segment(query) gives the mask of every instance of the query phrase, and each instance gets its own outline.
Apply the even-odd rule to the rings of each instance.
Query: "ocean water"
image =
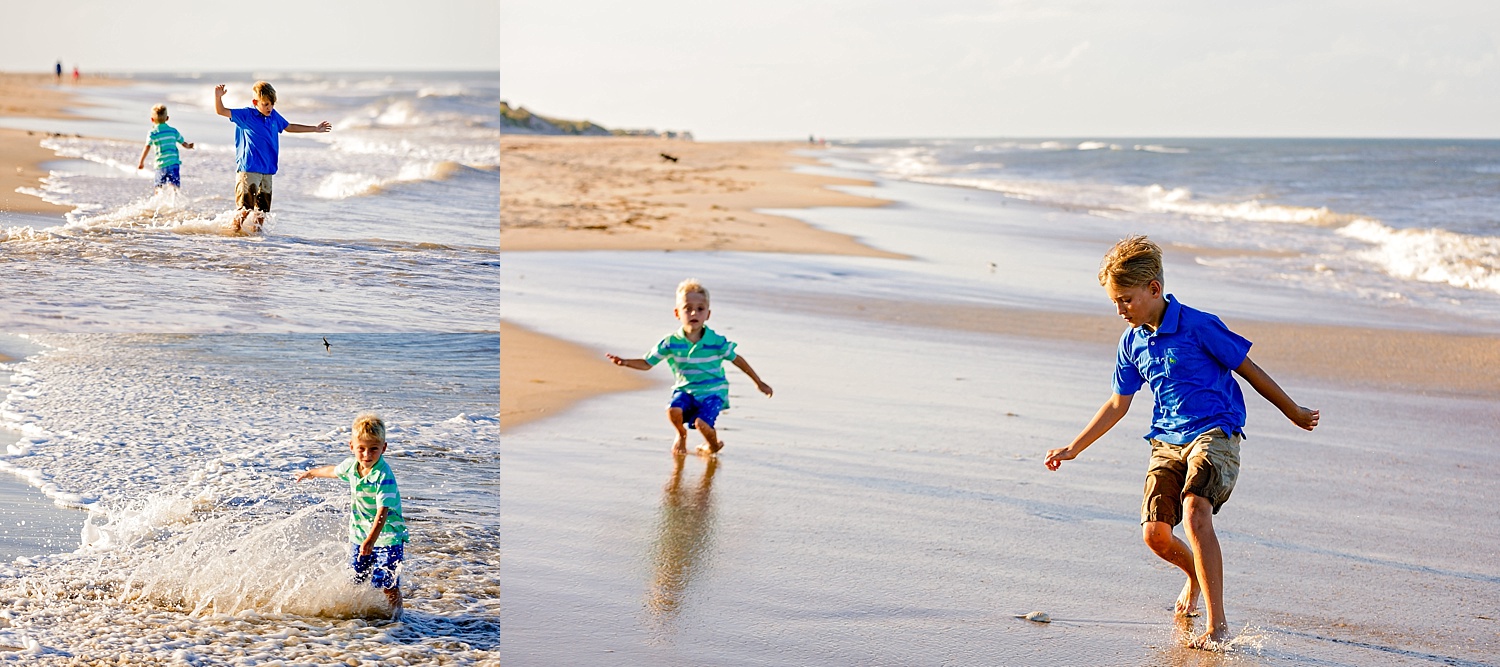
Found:
[[[413,664],[483,664],[499,661],[499,458],[497,334],[329,334],[327,349],[320,334],[45,334],[0,337],[0,349],[16,360],[2,368],[10,377],[0,409],[0,430],[12,436],[0,473],[25,482],[75,516],[69,541],[0,566],[0,644],[22,650],[0,653],[0,660],[59,665],[129,653],[143,661],[213,664],[283,660],[292,665],[403,658]],[[346,581],[348,488],[335,480],[292,481],[299,470],[338,462],[348,455],[349,422],[364,410],[382,413],[389,427],[388,461],[398,477],[412,537],[402,581],[407,611],[400,622],[388,622],[382,594]]]
[[[1053,140],[960,139],[844,142],[822,155],[840,167],[868,175],[1000,193],[1005,197],[1110,220],[1119,235],[1150,230],[1177,243],[1210,249],[1198,261],[1219,267],[1221,280],[1295,286],[1299,291],[1370,302],[1409,302],[1493,321],[1500,319],[1500,157],[1500,141],[1458,140],[1226,139],[1057,139]]]
[[[159,330],[235,331],[345,330],[373,326],[386,330],[493,330],[498,301],[498,77],[491,73],[256,73],[137,75],[120,85],[89,88],[81,97],[88,120],[5,119],[3,125],[35,131],[41,144],[59,154],[42,186],[29,190],[48,201],[73,208],[64,219],[0,214],[0,290],[8,295],[2,310],[12,331]],[[247,107],[253,81],[270,79],[278,90],[277,110],[294,124],[333,123],[332,133],[283,134],[271,216],[259,233],[239,237],[231,233],[235,171],[232,123],[213,113],[213,85],[227,84],[226,107]],[[136,169],[150,127],[150,109],[167,103],[170,121],[196,148],[182,151],[182,189],[153,194],[152,169]]]

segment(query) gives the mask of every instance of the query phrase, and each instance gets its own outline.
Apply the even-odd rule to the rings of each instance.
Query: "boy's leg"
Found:
[[[1181,592],[1174,605],[1174,614],[1181,616],[1196,615],[1197,600],[1200,594],[1200,580],[1197,574],[1193,550],[1184,542],[1173,534],[1172,524],[1161,521],[1148,521],[1143,524],[1143,538],[1148,547],[1159,557],[1176,566],[1186,575],[1186,581]]]
[[[1173,534],[1173,527],[1182,521],[1182,491],[1186,473],[1185,448],[1172,445],[1153,439],[1151,460],[1145,482],[1141,512],[1142,534],[1144,542],[1159,557],[1176,566],[1184,573],[1186,580],[1173,608],[1176,615],[1190,615],[1195,613],[1201,588],[1194,561],[1194,555],[1189,546]]]
[[[705,445],[700,445],[699,451],[703,453],[714,454],[721,450],[724,445],[717,437],[716,429],[701,417],[696,420],[695,425],[698,431],[702,434],[705,441]]]
[[[1188,470],[1184,484],[1182,497],[1187,538],[1195,554],[1195,568],[1204,593],[1207,609],[1207,631],[1192,642],[1192,646],[1206,648],[1229,639],[1229,629],[1223,601],[1223,556],[1213,523],[1214,512],[1230,498],[1239,474],[1239,434],[1229,435],[1221,429],[1214,429],[1197,437],[1188,447]]]
[[[684,423],[683,416],[683,410],[678,407],[668,407],[667,412],[670,421],[677,433],[673,446],[673,455],[686,455],[686,448],[687,428]]]
[[[724,447],[724,443],[718,438],[716,430],[716,420],[724,404],[723,400],[719,395],[703,397],[698,403],[695,426],[704,437],[706,443],[698,448],[699,453],[715,454]]]
[[[1194,556],[1193,560],[1198,580],[1202,586],[1207,608],[1207,630],[1191,644],[1196,647],[1207,647],[1209,642],[1222,642],[1228,639],[1229,631],[1223,603],[1223,575],[1222,552],[1213,527],[1213,507],[1211,501],[1190,493],[1184,496],[1184,502],[1186,531]]]
[[[385,595],[391,608],[391,620],[399,620],[402,614],[404,607],[399,587],[382,589]]]

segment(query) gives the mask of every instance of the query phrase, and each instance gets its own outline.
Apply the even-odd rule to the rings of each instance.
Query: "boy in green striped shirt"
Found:
[[[352,497],[349,536],[351,543],[351,565],[356,583],[367,583],[383,590],[391,607],[393,620],[400,617],[403,605],[399,588],[399,576],[407,536],[399,493],[394,475],[382,457],[386,449],[386,428],[380,416],[367,413],[357,417],[353,424],[350,445],[352,456],[335,466],[325,466],[304,471],[295,478],[299,482],[310,477],[343,479],[350,484]]]
[[[179,131],[165,124],[169,118],[165,105],[158,104],[153,108],[152,120],[155,125],[138,162],[138,169],[144,169],[146,159],[153,147],[157,150],[155,184],[157,193],[164,186],[169,184],[180,189],[180,159],[178,151],[179,145],[191,150],[195,145],[185,141]]]
[[[743,356],[737,354],[736,345],[705,326],[710,314],[708,290],[691,277],[678,286],[674,315],[682,325],[681,329],[667,336],[642,358],[627,359],[611,354],[606,355],[614,364],[640,370],[649,370],[664,359],[675,375],[674,393],[667,409],[669,420],[677,432],[673,448],[674,456],[686,455],[687,428],[698,430],[706,441],[697,448],[700,453],[714,455],[725,445],[717,436],[716,419],[720,411],[729,409],[728,384],[722,366],[722,361],[729,361],[751,378],[766,396],[772,396],[772,388],[761,380]]]

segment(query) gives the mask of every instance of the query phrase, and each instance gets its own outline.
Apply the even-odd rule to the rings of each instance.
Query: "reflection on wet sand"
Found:
[[[693,575],[708,564],[707,555],[713,538],[714,516],[710,493],[718,462],[716,457],[707,458],[703,474],[694,488],[683,489],[682,480],[686,457],[677,455],[669,481],[664,485],[657,535],[652,554],[653,575],[647,595],[647,608],[661,630],[670,630],[672,621],[683,603],[686,590]]]

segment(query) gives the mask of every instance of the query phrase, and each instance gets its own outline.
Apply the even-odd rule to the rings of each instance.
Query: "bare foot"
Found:
[[[674,439],[672,454],[675,456],[682,456],[687,453],[686,442],[686,434],[679,434],[675,440]]]
[[[1189,647],[1203,650],[1221,652],[1225,650],[1230,638],[1227,624],[1222,624],[1212,628],[1195,638],[1189,643]]]
[[[711,443],[706,442],[698,446],[697,450],[699,454],[708,455],[714,455],[725,447],[725,443],[719,439]]]
[[[1178,616],[1193,617],[1198,616],[1197,607],[1199,592],[1195,579],[1189,577],[1185,583],[1184,587],[1176,601],[1174,607],[1174,615]]]

